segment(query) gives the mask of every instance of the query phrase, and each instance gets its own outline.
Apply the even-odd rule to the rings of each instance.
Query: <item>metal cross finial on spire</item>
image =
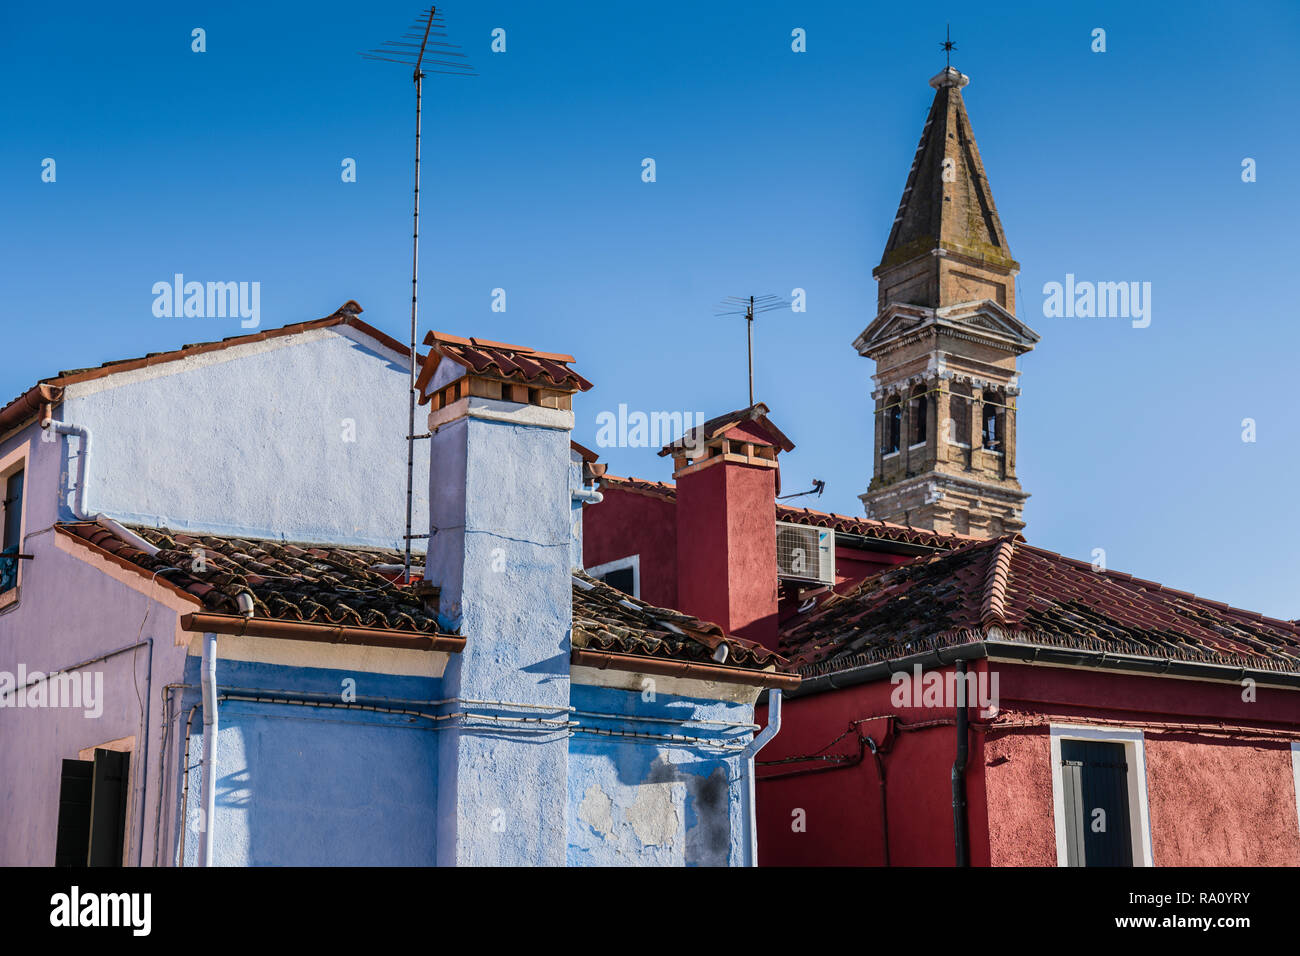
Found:
[[[957,48],[955,43],[950,39],[950,23],[946,27],[946,40],[940,45],[945,53],[946,68],[950,66],[950,53]]]

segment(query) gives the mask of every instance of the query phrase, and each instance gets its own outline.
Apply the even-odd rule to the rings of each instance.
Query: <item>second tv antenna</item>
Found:
[[[746,318],[749,395],[749,407],[754,405],[753,370],[752,356],[753,348],[753,330],[755,315],[790,307],[790,301],[778,295],[765,295],[746,297],[727,297],[719,305],[715,315],[722,317],[741,316]]]

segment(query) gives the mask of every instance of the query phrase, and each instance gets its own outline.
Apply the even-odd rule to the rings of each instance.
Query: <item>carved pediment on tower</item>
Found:
[[[868,355],[885,344],[903,339],[910,334],[934,323],[935,310],[921,306],[905,304],[889,304],[854,341],[853,346],[861,355]]]
[[[1029,350],[1039,341],[1039,335],[1010,312],[992,300],[981,300],[934,309],[908,304],[889,304],[854,341],[854,348],[863,356],[871,356],[891,345],[901,343],[918,332],[933,329],[972,337],[982,342],[1019,354]]]
[[[958,331],[988,339],[993,339],[1020,354],[1033,348],[1040,339],[1040,335],[995,301],[989,299],[972,302],[960,303],[935,310],[935,322]]]

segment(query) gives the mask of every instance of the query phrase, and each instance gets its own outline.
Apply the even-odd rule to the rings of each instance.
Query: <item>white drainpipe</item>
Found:
[[[754,761],[758,752],[777,735],[781,727],[782,693],[780,689],[772,688],[768,690],[768,718],[766,726],[753,739],[739,756],[748,763],[748,802],[750,821],[750,866],[757,866],[757,829],[758,825],[756,812],[755,771]]]
[[[139,550],[151,556],[156,556],[160,549],[153,545],[143,538],[123,526],[105,513],[97,513],[93,520],[98,524],[108,530],[120,539],[130,544]]]
[[[58,434],[73,436],[79,438],[77,487],[74,496],[72,508],[75,517],[80,520],[95,522],[119,538],[146,554],[156,556],[160,550],[140,536],[126,528],[110,516],[103,513],[89,514],[86,509],[86,499],[90,464],[91,434],[88,428],[52,419],[45,419],[40,427],[50,429]]]
[[[72,507],[74,515],[80,520],[93,520],[85,511],[86,492],[89,475],[89,458],[91,447],[91,435],[88,428],[52,419],[45,419],[41,424],[42,428],[49,429],[58,434],[78,437],[79,443],[77,485]]]
[[[200,821],[201,829],[198,862],[199,867],[212,866],[213,826],[215,803],[215,773],[216,739],[218,728],[216,685],[217,638],[214,633],[204,634],[204,641],[201,665],[201,678],[204,733],[202,763],[202,803]]]

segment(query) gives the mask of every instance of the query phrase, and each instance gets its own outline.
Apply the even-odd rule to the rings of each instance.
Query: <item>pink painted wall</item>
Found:
[[[1153,858],[1160,865],[1200,866],[1206,865],[1300,866],[1300,827],[1289,743],[1210,740],[1162,736],[1147,739],[1148,794],[1151,806]]]
[[[968,826],[974,865],[1057,865],[1049,724],[1082,723],[1143,730],[1153,859],[1160,866],[1249,865],[1300,865],[1300,831],[1289,741],[1300,740],[1300,693],[1259,688],[1257,702],[1243,702],[1239,685],[999,663],[1000,720],[1024,726],[993,729],[974,713],[967,774]],[[951,720],[952,708],[897,708],[890,701],[893,685],[883,681],[785,701],[782,731],[760,755],[761,762],[819,752],[857,720],[896,715],[899,731],[889,735],[883,718],[861,725],[882,747],[887,777],[891,862],[896,865],[952,865],[954,859],[949,774],[955,753],[955,729],[948,723],[904,731],[903,726]],[[869,752],[859,765],[827,772],[773,780],[773,775],[819,763],[759,767],[757,792],[761,865],[880,865],[883,861],[878,776]],[[856,740],[849,735],[824,753],[857,754]],[[793,810],[805,810],[807,833],[791,830]],[[1194,732],[1223,725],[1243,728],[1226,737]],[[1250,736],[1249,730],[1282,730],[1285,736],[1265,739]]]
[[[1057,866],[1049,735],[1045,726],[1028,733],[980,735],[984,742],[982,768],[987,809],[985,819],[992,866]]]
[[[1005,758],[995,766],[985,766],[993,863],[1000,865],[1056,865],[1048,723],[1084,723],[1090,718],[1105,718],[1122,727],[1143,730],[1153,862],[1160,866],[1250,865],[1300,865],[1300,817],[1297,812],[1290,740],[1300,740],[1300,692],[1258,688],[1256,702],[1243,701],[1239,685],[1018,665],[998,665],[1003,709],[1039,722],[1043,729],[992,735],[985,748],[986,764]],[[1284,737],[1251,737],[1248,727],[1284,731]],[[1229,736],[1201,733],[1222,724],[1243,728]]]

